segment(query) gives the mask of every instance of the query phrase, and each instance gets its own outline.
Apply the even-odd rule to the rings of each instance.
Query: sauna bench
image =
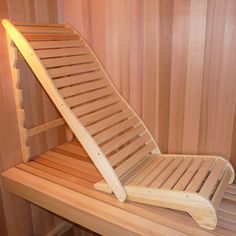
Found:
[[[236,185],[230,185],[227,189],[218,211],[218,223],[216,229],[212,231],[206,230],[198,226],[194,221],[187,213],[151,206],[128,202],[120,203],[114,196],[95,190],[93,184],[103,179],[79,142],[75,141],[71,141],[58,146],[36,157],[27,163],[22,163],[15,166],[2,173],[1,179],[3,187],[8,191],[77,224],[81,225],[98,233],[104,235],[191,235],[236,235]]]

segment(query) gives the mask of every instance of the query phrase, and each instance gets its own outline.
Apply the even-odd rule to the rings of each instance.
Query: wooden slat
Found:
[[[189,167],[182,177],[181,177],[174,187],[173,190],[180,191],[184,190],[187,186],[191,180],[192,178],[198,170],[200,166],[204,160],[204,159],[200,158],[202,159],[198,158],[200,159],[195,159],[191,165]]]
[[[213,158],[209,158],[205,160],[200,168],[193,178],[189,184],[186,189],[186,191],[192,192],[196,192],[201,185],[205,179],[211,168],[215,161],[215,159]]]
[[[28,137],[33,136],[40,133],[47,131],[50,129],[55,128],[57,127],[65,124],[65,120],[62,118],[58,118],[58,119],[51,121],[35,127],[31,128],[27,130],[27,135]]]
[[[145,187],[150,185],[165,169],[172,161],[173,159],[173,157],[166,157],[168,158],[164,158],[159,164],[159,160],[156,162],[158,162],[157,167],[144,178],[139,184],[139,186]]]
[[[213,196],[212,195],[211,201],[214,207],[217,208],[218,208],[218,207],[220,203],[226,188],[227,188],[227,186],[231,177],[231,172],[230,168],[227,167],[216,189]],[[235,213],[236,215],[236,212]]]
[[[48,70],[49,73],[52,78],[65,76],[82,73],[85,72],[89,72],[94,71],[99,69],[99,65],[95,62],[93,62],[91,63],[86,64],[74,65],[68,66],[55,68],[49,69]]]
[[[119,96],[115,95],[111,95],[111,96],[106,97],[99,100],[96,100],[90,103],[82,105],[83,106],[76,107],[72,109],[72,110],[76,116],[82,116],[89,113],[94,112],[102,108],[106,107],[119,101],[121,101],[120,100]]]
[[[84,44],[82,40],[67,40],[65,41],[49,41],[33,42],[30,43],[33,48],[36,49],[47,49],[62,48],[66,48],[75,47],[84,46]]]
[[[48,68],[63,66],[65,66],[77,64],[90,62],[94,61],[94,57],[90,54],[86,55],[82,55],[76,56],[64,57],[56,58],[42,59],[42,62],[45,67]],[[61,41],[57,41],[55,42],[59,42]]]
[[[201,195],[207,198],[209,198],[212,192],[215,188],[216,184],[217,185],[225,166],[225,162],[222,160],[217,160],[211,172],[204,183],[199,192]]]
[[[140,136],[135,140],[128,145],[122,149],[120,150],[109,158],[109,160],[112,166],[114,166],[118,164],[125,159],[130,155],[139,149],[143,146],[150,140],[150,136],[146,133],[141,136]]]
[[[108,85],[108,82],[105,80],[100,80],[102,79],[98,80],[82,84],[72,86],[64,88],[59,89],[59,90],[61,94],[64,98],[71,96],[73,96],[82,93],[87,92],[98,89],[104,87]]]
[[[100,144],[116,135],[117,135],[122,132],[138,123],[140,121],[137,119],[138,118],[134,116],[130,118],[129,119],[115,125],[98,134],[94,136],[95,141],[99,144]]]
[[[40,155],[40,157],[42,157],[50,161],[52,161],[65,166],[76,169],[77,170],[83,172],[88,173],[91,175],[101,178],[101,175],[96,168],[96,167],[89,162],[84,161],[82,160],[76,159],[72,157],[66,156],[56,152],[50,151],[49,151],[44,154]]]
[[[137,125],[139,126],[133,127],[133,128],[129,130],[117,137],[113,139],[109,142],[103,145],[102,148],[103,152],[107,155],[109,153],[113,151],[120,146],[124,144],[136,136],[141,134],[145,130],[143,126],[141,125]]]
[[[47,27],[66,27],[66,24],[60,24],[44,23],[40,23],[28,22],[12,21],[13,25],[18,26],[31,26],[36,27],[34,26],[40,27],[38,26]]]
[[[60,177],[71,182],[79,184],[83,186],[91,186],[92,184],[92,183],[88,181],[74,176],[61,171],[54,168],[49,167],[41,164],[34,161],[31,161],[27,163],[27,166],[29,166],[33,168],[38,169],[46,173],[52,174],[53,175],[57,177]],[[22,169],[23,164],[21,164],[17,166],[18,168]],[[25,165],[24,168],[25,169],[26,169]]]
[[[96,71],[92,72],[83,74],[79,74],[55,79],[54,82],[57,88],[61,88],[65,87],[70,86],[84,82],[88,82],[93,80],[100,79],[104,77],[104,75],[102,71]]]
[[[166,168],[164,172],[163,172],[151,183],[150,187],[152,187],[159,188],[170,176],[177,168],[177,167],[182,164],[181,163],[183,159],[182,157],[177,157],[179,158],[175,158],[170,165]]]
[[[29,41],[31,42],[32,41],[43,41],[54,40],[52,41],[57,40],[74,40],[79,39],[78,35],[72,34],[26,34],[22,35]]]
[[[73,143],[65,143],[56,147],[58,148],[56,149],[60,149],[65,150],[69,152],[77,154],[82,156],[87,157],[88,155],[82,146],[77,145]]]
[[[91,175],[100,176],[102,176],[101,175],[93,164],[90,163],[92,162],[87,162],[89,161],[88,156],[86,156],[87,160],[87,161],[83,161],[81,157],[81,159],[77,159],[70,156],[70,154],[66,155],[64,155],[55,151],[47,151],[44,157],[44,154],[40,155],[41,156],[50,160],[52,160],[58,163],[63,164],[70,167],[73,166],[73,168],[86,172],[91,173]]]
[[[123,102],[119,102],[115,104],[100,110],[91,114],[86,115],[80,118],[80,121],[86,126],[91,124],[97,122],[97,121],[112,115],[121,111],[127,107],[125,103]]]
[[[133,178],[132,179],[132,180],[128,182],[128,185],[139,185],[139,183],[143,180],[152,172],[156,169],[159,164],[163,161],[164,157],[162,156],[158,156],[156,157],[152,157],[152,159],[148,161],[148,165],[144,168]]]
[[[93,135],[96,133],[97,133],[123,120],[128,118],[129,117],[133,114],[130,109],[126,109],[121,112],[109,117],[95,123],[91,125],[86,127],[90,134]],[[118,144],[121,145],[123,144]]]
[[[129,158],[119,166],[116,169],[115,167],[115,171],[118,177],[120,177],[130,170],[131,169],[137,164],[141,161],[155,148],[155,144],[152,142],[150,142],[136,153]]]
[[[57,163],[57,162],[53,160],[57,158],[47,158],[47,154],[44,154],[39,157],[34,159],[33,161],[41,164],[55,169],[63,172],[64,173],[72,175],[81,179],[87,180],[87,181],[91,182],[95,182],[100,180],[102,176],[98,177],[91,175],[87,172],[87,173],[83,171],[77,169],[72,166],[67,166],[63,164],[65,163]],[[78,162],[77,165],[79,164]]]
[[[16,27],[22,34],[27,33],[27,34],[31,33],[48,34],[46,33],[53,34],[60,34],[70,33],[74,32],[69,28],[65,27],[60,27],[52,26],[54,27],[48,26],[49,27],[37,26],[18,26]]]
[[[66,56],[80,55],[85,54],[90,54],[90,52],[88,48],[86,47],[76,47],[74,48],[55,49],[50,49],[40,50],[36,50],[36,52],[40,58],[40,59],[49,58],[54,58]]]
[[[66,98],[65,100],[69,107],[74,107],[74,106],[78,105],[98,99],[111,94],[113,93],[114,95],[114,89],[109,86],[107,87],[83,94],[74,96],[72,97]]]
[[[183,161],[173,173],[165,182],[162,186],[161,188],[166,189],[171,189],[177,182],[183,174],[188,168],[192,161],[192,158],[187,158],[183,160]]]

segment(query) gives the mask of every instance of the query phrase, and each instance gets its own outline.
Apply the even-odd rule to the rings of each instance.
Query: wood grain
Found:
[[[193,0],[143,1],[130,1],[126,0],[118,1],[103,0],[101,6],[93,1],[71,1],[70,5],[64,0],[60,6],[64,21],[72,23],[88,41],[98,55],[114,83],[136,111],[140,114],[160,145],[163,152],[196,153],[220,154],[235,163],[236,157],[231,153],[236,143],[233,134],[234,121],[236,74],[234,63],[236,59],[235,47],[234,43],[236,31],[235,26],[236,16],[235,12],[236,4],[234,0],[217,1],[203,0],[197,1]],[[128,63],[129,67],[125,67],[124,63]]]

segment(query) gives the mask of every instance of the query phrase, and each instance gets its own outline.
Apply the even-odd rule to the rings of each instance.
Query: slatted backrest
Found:
[[[4,21],[5,28],[51,98],[57,107],[100,171],[103,176],[119,199],[124,201],[125,195],[123,187],[120,181],[124,175],[130,172],[146,159],[149,153],[159,153],[159,149],[153,138],[141,120],[120,95],[109,80],[104,70],[95,55],[83,39],[74,29],[67,25],[42,25],[24,24],[16,23],[15,27],[8,21]]]

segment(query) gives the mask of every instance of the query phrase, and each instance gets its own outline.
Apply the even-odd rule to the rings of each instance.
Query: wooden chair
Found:
[[[59,25],[12,23],[7,20],[3,20],[3,24],[8,34],[69,126],[88,154],[105,180],[95,184],[96,189],[114,194],[121,203],[126,200],[174,209],[188,212],[199,225],[208,229],[215,229],[217,222],[216,211],[227,185],[233,182],[235,174],[233,168],[229,162],[220,156],[180,155],[169,155],[161,154],[159,147],[145,125],[112,84],[98,59],[79,33],[69,25]],[[58,123],[63,122],[59,118]]]

